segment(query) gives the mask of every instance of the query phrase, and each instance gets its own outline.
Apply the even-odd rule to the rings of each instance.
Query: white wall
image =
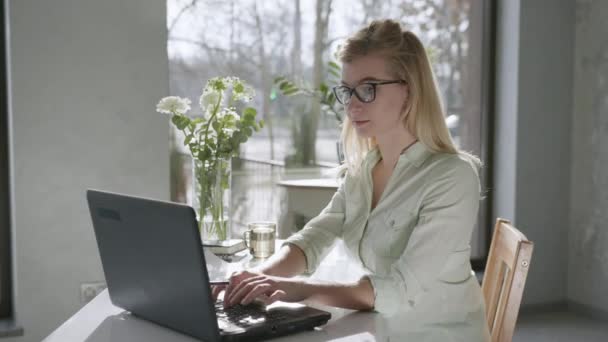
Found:
[[[566,297],[567,275],[567,244],[569,220],[571,123],[573,78],[574,28],[574,2],[570,0],[538,0],[534,1],[521,1],[520,36],[519,100],[518,109],[517,186],[516,223],[526,231],[528,237],[536,243],[524,303],[528,304],[561,301]]]
[[[523,301],[524,305],[531,305],[551,303],[566,303],[567,297],[568,229],[569,225],[571,142],[571,120],[573,79],[572,74],[574,43],[574,2],[569,0],[499,0],[497,87],[497,117],[495,130],[498,134],[495,146],[497,181],[494,194],[496,206],[494,215],[510,219],[535,245]]]
[[[511,219],[536,244],[524,295],[524,308],[548,308],[560,306],[604,318],[608,318],[608,247],[608,107],[608,2],[600,0],[557,1],[545,0],[499,0],[497,75],[496,166],[495,215]]]
[[[608,286],[608,20],[608,1],[577,1],[576,17],[574,108],[571,120],[573,129],[572,152],[571,191],[572,195],[570,229],[568,296],[571,301],[586,306],[594,311],[598,310],[608,313],[608,297],[606,293]]]
[[[165,199],[169,198],[168,119],[155,112],[156,101],[168,93],[168,72],[166,48],[166,0],[11,0],[9,4],[11,77],[14,216],[16,307],[18,323],[24,327],[26,336],[5,341],[40,341],[80,308],[79,287],[82,282],[104,280],[85,200],[85,188],[92,187]]]

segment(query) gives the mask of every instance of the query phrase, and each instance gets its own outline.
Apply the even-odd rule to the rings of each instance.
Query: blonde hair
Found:
[[[376,20],[347,39],[338,54],[341,63],[348,63],[360,57],[371,55],[381,56],[386,59],[389,71],[393,73],[395,77],[406,81],[409,89],[409,97],[401,112],[404,122],[404,126],[423,144],[435,153],[464,154],[478,169],[482,166],[480,160],[472,154],[460,150],[455,146],[445,122],[443,106],[439,94],[436,81],[427,55],[423,45],[414,33],[403,30],[398,22],[391,20]],[[349,118],[345,115],[341,136],[346,167],[349,173],[357,173],[366,154],[376,146],[375,139],[358,137]]]

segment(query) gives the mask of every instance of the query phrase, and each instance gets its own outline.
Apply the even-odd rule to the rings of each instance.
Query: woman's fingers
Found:
[[[282,290],[277,290],[272,293],[272,295],[267,299],[269,300],[265,303],[267,304],[271,304],[275,302],[280,300],[286,296],[286,292]]]
[[[253,302],[259,301],[266,305],[269,305],[284,298],[286,296],[286,292],[284,290],[278,289],[275,290],[273,286],[265,286],[269,284],[265,284],[261,285],[258,285],[258,288],[254,289],[251,293],[244,298],[241,303],[245,305],[249,304]]]
[[[269,293],[273,290],[271,285],[267,283],[260,283],[256,285],[242,298],[243,299],[239,302],[244,305],[250,304],[253,300],[259,297],[264,294]],[[267,302],[268,297],[266,298],[260,298],[264,303],[268,303]]]
[[[281,300],[287,296],[286,290],[278,287],[279,282],[272,277],[265,275],[243,271],[232,276],[228,285],[225,289],[224,297],[223,301],[226,308],[239,303],[244,305],[252,303],[255,299],[268,304]],[[222,291],[219,289],[218,294]]]
[[[243,279],[245,279],[247,275],[252,276],[254,275],[250,273],[245,271],[241,271],[234,274],[230,277],[229,282],[225,290],[224,297],[224,305],[226,308],[227,301],[232,295],[233,292]]]
[[[226,287],[225,285],[215,285],[211,286],[212,290],[212,295],[213,301],[217,301],[217,299],[219,295]]]
[[[249,278],[242,281],[233,289],[233,291],[227,299],[226,295],[223,302],[229,306],[230,306],[240,302],[245,295],[252,291],[254,287],[260,284],[268,281],[267,277],[263,276],[258,276],[256,277]]]

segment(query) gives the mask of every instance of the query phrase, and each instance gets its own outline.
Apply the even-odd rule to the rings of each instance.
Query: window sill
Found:
[[[21,326],[17,325],[14,319],[7,318],[5,319],[0,319],[0,338],[8,337],[23,336],[24,332],[23,328]]]

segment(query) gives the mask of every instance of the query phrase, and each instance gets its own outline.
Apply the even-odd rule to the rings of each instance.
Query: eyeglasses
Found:
[[[404,80],[388,80],[384,81],[380,81],[368,82],[362,83],[353,88],[343,85],[333,87],[333,91],[336,98],[340,103],[346,106],[350,103],[353,93],[362,103],[370,103],[374,101],[376,96],[376,87],[379,85],[393,84],[397,83],[402,84],[408,83]]]

